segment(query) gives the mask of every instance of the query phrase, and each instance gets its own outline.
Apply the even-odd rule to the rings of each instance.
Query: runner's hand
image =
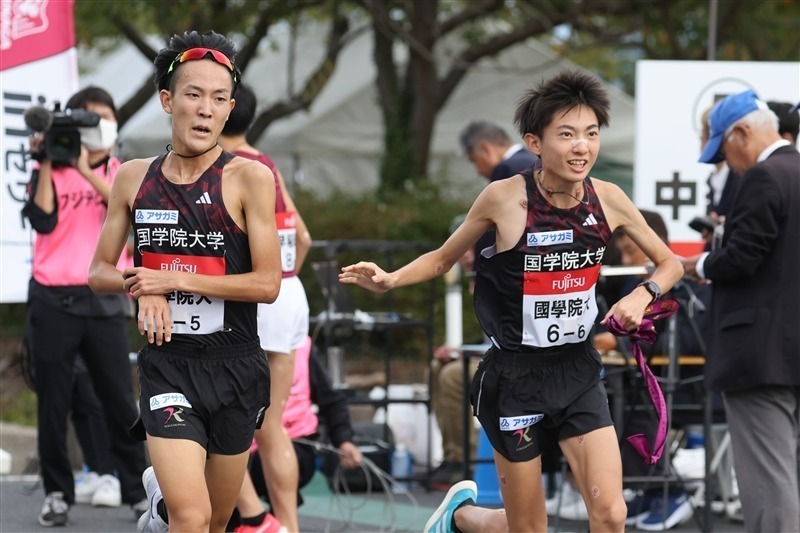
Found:
[[[175,280],[176,272],[157,270],[141,267],[133,267],[126,269],[123,273],[125,290],[129,292],[133,297],[137,299],[144,295],[163,295],[177,289]]]
[[[164,295],[144,295],[138,298],[138,304],[139,310],[137,319],[139,332],[143,335],[147,334],[148,343],[160,346],[165,342],[171,342],[172,324],[170,313],[169,305]]]
[[[354,284],[371,291],[381,293],[386,292],[394,287],[395,283],[394,278],[379,267],[375,263],[367,262],[360,262],[356,264],[342,267],[342,271],[339,275],[339,282],[347,284]]]
[[[604,326],[609,317],[614,316],[622,327],[629,332],[633,332],[637,330],[642,321],[645,310],[652,299],[651,295],[641,287],[638,287],[621,299],[610,309],[601,322]]]

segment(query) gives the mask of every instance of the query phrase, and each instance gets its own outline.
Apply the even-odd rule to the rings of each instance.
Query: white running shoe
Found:
[[[108,474],[104,474],[99,477],[99,483],[92,497],[91,502],[92,506],[115,507],[119,507],[122,501],[121,494],[120,482],[115,476]]]
[[[564,483],[567,487],[563,496],[560,508],[557,515],[562,519],[574,521],[586,521],[590,518],[580,491],[573,487],[572,485],[565,481]]]
[[[565,505],[570,499],[574,497],[573,490],[569,482],[563,481],[561,484],[559,489],[553,497],[545,500],[546,512],[547,516],[554,516],[558,515],[562,505]]]
[[[137,522],[137,533],[167,533],[169,528],[168,524],[158,515],[157,508],[158,504],[163,498],[153,467],[146,468],[142,475],[142,482],[146,492],[149,505],[149,509],[142,514]]]
[[[68,514],[69,506],[64,499],[63,492],[52,492],[46,495],[38,520],[40,524],[45,527],[62,526],[67,525],[68,519]]]
[[[85,472],[75,478],[75,503],[82,504],[91,504],[93,496],[100,484],[100,476],[95,472]]]

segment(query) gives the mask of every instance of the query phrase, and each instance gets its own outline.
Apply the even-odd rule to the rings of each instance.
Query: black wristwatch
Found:
[[[651,280],[646,280],[638,285],[645,288],[649,292],[652,297],[650,304],[651,304],[661,297],[661,290],[659,286],[655,282]]]

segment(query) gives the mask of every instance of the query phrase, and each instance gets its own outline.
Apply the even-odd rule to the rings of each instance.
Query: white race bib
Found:
[[[591,267],[579,269],[553,272],[523,272],[523,304],[522,345],[538,347],[549,347],[585,341],[591,330],[598,312],[595,297],[595,290],[600,268],[599,264]]]
[[[201,295],[189,292],[174,291],[165,295],[169,303],[172,326],[172,332],[178,334],[209,334],[223,330],[225,305],[223,299]],[[162,254],[142,252],[142,266],[155,270],[179,270],[193,274],[216,275],[225,275],[225,257]]]
[[[294,272],[296,261],[296,214],[292,212],[275,213],[281,253],[281,262],[282,272]]]

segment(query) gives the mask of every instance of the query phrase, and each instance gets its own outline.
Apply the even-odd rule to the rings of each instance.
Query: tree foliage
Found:
[[[330,34],[327,52],[302,88],[266,109],[257,117],[253,132],[258,136],[268,127],[269,123],[301,109],[307,109],[331,77],[339,53],[349,37],[347,19],[340,14],[339,1],[311,0],[253,1],[237,0],[177,0],[167,3],[148,0],[129,0],[125,2],[110,2],[106,0],[85,0],[76,3],[76,31],[79,42],[88,45],[103,45],[123,37],[135,45],[145,57],[153,61],[159,51],[149,45],[146,36],[163,34],[165,46],[171,36],[192,29],[202,33],[209,30],[231,36],[237,36],[241,45],[236,57],[237,64],[244,74],[271,26],[279,22],[295,24],[304,16],[315,18],[323,17],[330,22]],[[139,88],[131,98],[118,107],[121,126],[142,107],[155,91],[152,79],[148,77],[140,82]]]
[[[548,31],[568,18],[569,6],[548,5],[548,16],[534,16],[539,8],[536,2],[507,2],[503,0],[450,1],[428,0],[421,2],[410,0],[358,0],[359,4],[369,13],[373,28],[375,61],[378,73],[377,85],[385,126],[385,155],[382,163],[380,192],[384,194],[405,189],[408,184],[425,180],[433,130],[437,116],[471,68],[483,58],[492,56],[513,45]],[[402,61],[395,52],[398,45],[408,51]]]
[[[386,150],[382,171],[382,187],[384,191],[400,189],[424,176],[436,116],[471,67],[482,58],[493,55],[530,37],[539,37],[553,43],[558,52],[633,93],[635,61],[639,59],[706,59],[708,46],[709,7],[714,0],[481,0],[461,1],[360,0],[359,4],[371,14],[375,35],[375,60],[378,67],[378,86],[386,129]],[[716,52],[713,57],[720,60],[797,60],[800,5],[796,0],[773,0],[765,2],[742,0],[718,0]],[[401,65],[393,55],[397,43],[408,49],[408,61]],[[446,57],[439,49],[444,44],[455,51]]]
[[[81,43],[96,45],[126,38],[151,60],[157,53],[146,42],[144,35],[164,35],[164,39],[190,28],[241,36],[244,44],[236,60],[244,72],[270,27],[277,23],[302,24],[309,20],[329,22],[328,51],[301,88],[262,112],[249,135],[254,142],[273,121],[310,106],[333,74],[338,55],[353,34],[367,26],[373,30],[377,90],[385,131],[380,191],[383,195],[417,186],[425,181],[432,137],[438,114],[475,63],[535,36],[549,42],[557,52],[633,93],[636,59],[704,59],[708,56],[709,8],[717,5],[717,36],[713,57],[718,60],[797,61],[800,25],[800,2],[793,0],[573,0],[177,0],[167,3],[148,0],[113,2],[106,0],[84,0],[76,3],[76,26]],[[137,93],[120,107],[121,122],[125,122],[153,95],[152,81],[143,79]]]
[[[795,0],[770,0],[762,2],[747,0],[717,0],[716,38],[713,43],[708,42],[711,27],[710,11],[713,0],[620,0],[608,3],[636,5],[634,10],[603,14],[582,14],[553,32],[554,48],[568,58],[595,71],[605,79],[616,82],[630,94],[635,94],[635,61],[641,59],[664,60],[705,60],[710,58],[723,61],[797,61],[800,57],[800,46],[797,36],[800,32],[800,3]]]

